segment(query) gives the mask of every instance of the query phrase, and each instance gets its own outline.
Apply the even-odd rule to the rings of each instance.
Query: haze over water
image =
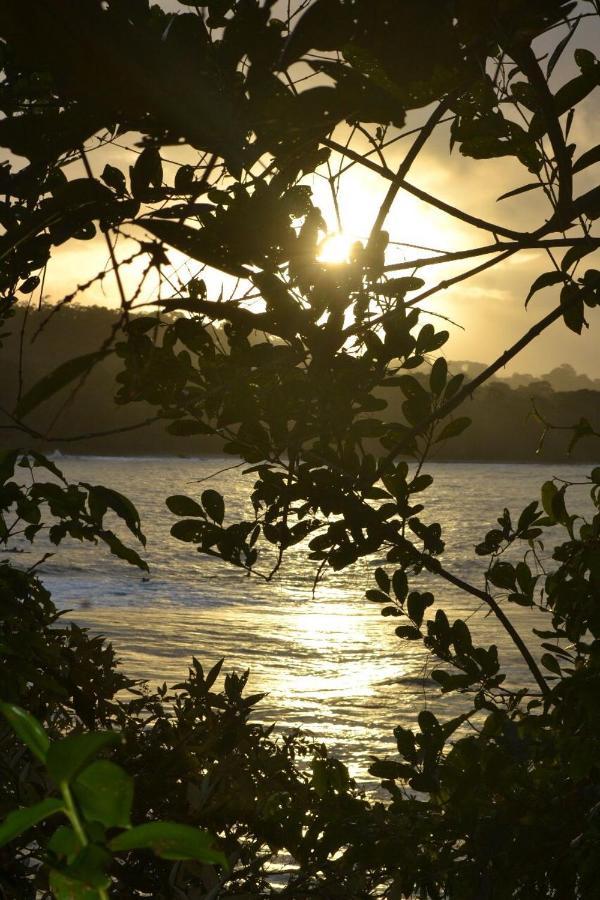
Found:
[[[226,524],[247,508],[253,478],[236,469],[199,484],[193,483],[232,463],[230,456],[199,459],[66,457],[56,461],[68,478],[111,486],[129,496],[137,505],[148,540],[146,557],[151,569],[150,577],[112,558],[101,549],[69,540],[38,570],[60,608],[70,609],[69,618],[107,636],[114,643],[127,675],[157,683],[175,683],[185,676],[191,656],[196,656],[206,669],[225,656],[224,670],[252,670],[248,693],[269,692],[256,709],[255,718],[284,730],[301,727],[326,743],[350,765],[351,772],[365,783],[371,756],[394,754],[393,727],[398,724],[413,725],[423,704],[447,719],[461,711],[464,703],[457,697],[442,697],[426,673],[431,664],[420,642],[400,641],[393,631],[404,620],[381,617],[379,605],[366,601],[364,591],[375,586],[370,570],[380,561],[363,562],[344,573],[330,573],[312,596],[315,563],[306,564],[299,549],[293,547],[279,576],[270,584],[196,552],[195,546],[174,540],[168,532],[175,519],[164,506],[164,498],[177,492],[197,497],[208,486],[223,492],[227,503]],[[507,506],[515,515],[539,495],[540,484],[554,475],[581,480],[590,467],[507,464],[435,463],[426,468],[436,479],[428,492],[424,520],[442,522],[447,547],[445,566],[481,588],[486,561],[475,556],[473,549]],[[496,643],[511,680],[528,680],[526,671],[507,636],[476,601],[442,582],[428,584],[451,618],[467,618],[476,640],[484,644]],[[508,610],[514,622],[529,631],[532,626],[547,627],[549,618],[514,605]],[[28,551],[33,560],[42,555],[39,545]]]

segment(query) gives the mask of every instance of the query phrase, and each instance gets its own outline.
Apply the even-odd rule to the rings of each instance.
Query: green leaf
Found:
[[[202,505],[207,514],[211,519],[219,524],[223,522],[225,511],[224,501],[221,495],[216,490],[208,489],[202,493],[201,499]]]
[[[98,891],[95,887],[91,887],[78,880],[74,880],[63,873],[55,870],[51,870],[49,880],[51,889],[56,900],[98,900],[99,896]]]
[[[61,800],[54,798],[48,798],[32,806],[12,811],[0,825],[0,848],[38,823],[55,814],[64,810],[64,805]]]
[[[112,879],[108,876],[106,871],[111,861],[111,856],[104,847],[89,842],[79,852],[73,860],[61,874],[88,889],[106,889],[110,887]]]
[[[99,760],[92,763],[81,772],[73,784],[73,791],[78,801],[84,816],[88,821],[100,823],[106,827],[129,827],[133,798],[133,780],[122,768],[108,760]]]
[[[68,782],[96,756],[104,749],[118,745],[121,740],[120,734],[116,732],[88,732],[79,734],[72,734],[51,745],[47,755],[47,766],[49,774],[57,784]]]
[[[63,857],[70,861],[75,858],[81,847],[79,840],[72,827],[65,825],[60,825],[47,842],[47,849],[53,853],[56,857]]]
[[[75,357],[60,365],[50,373],[38,381],[30,390],[25,393],[17,407],[17,416],[21,418],[25,416],[38,406],[60,391],[77,378],[84,375],[95,365],[113,351],[103,350]]]
[[[40,723],[30,714],[20,707],[13,704],[0,703],[0,709],[18,736],[41,762],[45,762],[50,744],[49,738]]]
[[[468,417],[459,417],[446,424],[445,426],[435,440],[434,443],[436,443],[458,436],[470,426],[472,420]]]
[[[525,302],[526,307],[535,293],[547,287],[560,283],[564,283],[565,277],[563,273],[559,271],[551,271],[553,272],[544,273],[537,278],[532,284],[526,299]]]
[[[151,849],[161,858],[173,860],[194,860],[204,863],[216,863],[228,868],[227,860],[223,853],[212,849],[214,838],[210,833],[188,826],[167,822],[153,822],[138,826],[123,832],[111,841],[109,845],[110,849],[116,852],[121,852],[136,849]]]
[[[204,512],[198,503],[192,499],[182,495],[174,495],[166,498],[166,504],[169,510],[175,515],[188,517],[200,517],[204,518]]]

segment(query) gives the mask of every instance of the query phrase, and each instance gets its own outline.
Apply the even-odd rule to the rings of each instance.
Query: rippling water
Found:
[[[411,725],[423,704],[442,714],[457,713],[461,699],[440,698],[427,676],[428,660],[419,642],[400,641],[393,632],[399,620],[381,618],[378,606],[364,600],[364,590],[373,586],[366,561],[347,573],[329,575],[312,598],[313,569],[307,567],[298,551],[291,555],[276,581],[266,584],[196,552],[193,546],[170,538],[171,515],[164,506],[164,498],[173,493],[198,494],[208,485],[194,483],[232,463],[230,458],[64,458],[58,461],[67,477],[111,486],[129,496],[138,506],[148,540],[146,556],[151,569],[150,577],[112,559],[99,548],[66,541],[40,571],[58,606],[72,610],[68,617],[105,635],[113,642],[129,675],[157,682],[174,682],[185,675],[192,655],[208,666],[225,656],[225,669],[251,669],[251,692],[268,691],[256,715],[285,729],[300,726],[327,742],[350,766],[352,772],[363,781],[371,756],[393,752],[392,728],[397,724]],[[516,513],[538,496],[541,483],[556,474],[580,480],[586,467],[504,464],[430,464],[435,481],[428,494],[427,521],[441,521],[447,546],[445,565],[459,575],[482,587],[484,563],[473,554],[473,547],[493,524],[505,505]],[[508,639],[476,601],[445,584],[437,584],[436,597],[452,617],[466,618],[480,642],[496,643],[512,680],[528,676]],[[237,469],[217,475],[209,484],[224,493],[232,517],[244,510],[251,479]],[[523,627],[534,625],[531,612],[517,607],[509,610],[515,622]]]

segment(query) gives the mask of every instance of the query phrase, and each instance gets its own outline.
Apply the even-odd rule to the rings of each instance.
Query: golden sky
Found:
[[[490,362],[555,305],[559,295],[554,287],[536,295],[526,311],[523,304],[530,284],[537,275],[553,267],[544,250],[524,252],[467,282],[443,291],[422,307],[448,317],[458,324],[450,327],[451,339],[444,351],[448,358]],[[504,192],[532,180],[527,170],[510,160],[467,160],[456,150],[449,156],[448,125],[440,127],[410,172],[410,180],[428,192],[475,215],[514,229],[534,229],[550,215],[540,192],[532,192],[501,202],[496,199]],[[392,239],[388,263],[428,255],[400,244],[409,243],[443,250],[458,250],[492,243],[490,234],[450,218],[402,191],[397,197],[386,225]],[[564,362],[594,377],[600,377],[600,357],[597,334],[600,318],[598,310],[587,310],[590,328],[578,337],[560,323],[555,324],[514,362],[506,374],[516,371],[540,374]],[[340,195],[340,209],[345,240],[366,239],[388,185],[378,175],[356,166],[344,175]],[[53,303],[108,262],[103,238],[85,242],[72,242],[58,249],[45,283],[45,297]],[[578,108],[570,140],[577,144],[576,155],[600,142],[598,125],[599,89]],[[136,156],[125,148],[115,147],[89,154],[95,172],[99,175],[107,159],[126,173]],[[422,269],[419,273],[429,287],[486,259],[480,259]],[[333,233],[338,229],[326,180],[318,178],[312,180],[314,195]],[[88,294],[85,302],[118,305],[114,281],[111,275]],[[600,29],[583,25],[572,43],[572,47],[600,47]],[[394,169],[400,163],[411,138],[393,145],[386,154],[387,165]],[[592,166],[576,180],[576,194],[594,186],[598,170]],[[199,269],[173,252],[172,259],[182,273],[194,274]],[[557,67],[553,76],[552,88],[570,75],[569,67]],[[126,285],[133,286],[141,269],[134,266],[124,276]],[[163,156],[185,160],[185,150],[166,148]],[[213,273],[207,280],[211,292],[218,293],[221,277]],[[141,296],[149,300],[155,296],[155,285],[150,281]],[[117,251],[123,259],[130,251],[123,241]],[[592,255],[585,260],[585,267],[600,266]],[[408,119],[407,126],[422,120],[422,115]],[[81,174],[73,167],[71,177]],[[164,167],[169,179],[169,162]]]

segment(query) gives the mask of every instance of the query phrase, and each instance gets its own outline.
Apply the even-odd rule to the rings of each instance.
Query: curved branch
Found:
[[[495,599],[490,593],[481,590],[466,582],[444,569],[437,561],[430,571],[467,593],[471,594],[486,603],[509,635],[525,661],[532,675],[539,686],[546,699],[550,693],[550,689],[530,651],[520,635]]]
[[[400,186],[404,190],[426,203],[453,217],[473,226],[489,232],[495,235],[500,235],[516,241],[524,237],[523,233],[512,230],[472,215],[448,204],[403,179]],[[339,143],[328,138],[322,138],[320,143],[389,180],[394,181],[397,176],[391,169],[377,164]]]
[[[88,432],[67,436],[45,434],[28,426],[6,409],[0,406],[0,412],[14,424],[6,425],[0,425],[0,430],[20,431],[37,440],[47,441],[53,443],[64,443],[104,437],[136,430],[146,427],[162,419],[159,415],[153,416],[132,424],[104,430]]]
[[[564,306],[558,306],[532,327],[514,344],[499,357],[478,376],[468,383],[450,400],[445,403],[420,422],[405,433],[403,440],[390,450],[385,459],[386,462],[391,462],[404,450],[407,441],[422,434],[429,426],[450,414],[456,409],[484,383],[492,377],[498,370],[502,368],[548,327],[563,316]]]

